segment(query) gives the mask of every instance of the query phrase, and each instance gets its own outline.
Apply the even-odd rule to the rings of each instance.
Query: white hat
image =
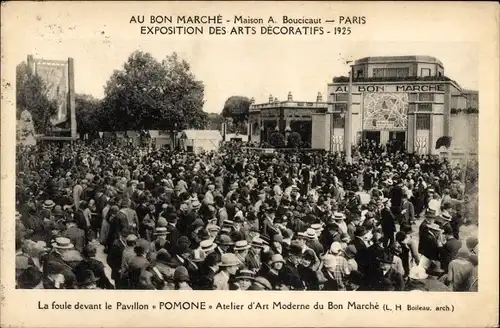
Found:
[[[423,268],[419,266],[415,266],[411,268],[409,275],[410,278],[413,279],[417,280],[426,279],[428,276],[424,268]]]
[[[345,220],[346,216],[342,213],[340,212],[335,212],[334,215],[334,219],[337,220]]]
[[[203,251],[207,253],[208,253],[214,250],[217,246],[217,244],[213,242],[213,241],[209,239],[210,240],[204,240],[200,242],[200,246]]]
[[[333,242],[330,248],[331,253],[336,254],[338,254],[341,250],[342,249],[342,245],[338,242]]]
[[[54,248],[63,249],[72,249],[74,246],[69,238],[62,237],[58,237],[55,239],[55,243],[51,243]]]

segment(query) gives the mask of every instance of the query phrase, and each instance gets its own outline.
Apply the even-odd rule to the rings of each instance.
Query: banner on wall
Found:
[[[363,130],[392,130],[405,131],[407,127],[407,115],[409,104],[408,93],[363,93]]]

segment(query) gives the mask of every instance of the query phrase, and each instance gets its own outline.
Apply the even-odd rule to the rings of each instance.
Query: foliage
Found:
[[[87,133],[92,134],[102,131],[100,121],[101,123],[100,116],[102,115],[101,111],[102,105],[102,101],[93,97],[94,96],[83,94],[75,94],[75,106],[77,125],[78,133],[85,134]]]
[[[27,110],[31,115],[35,130],[38,134],[45,134],[52,128],[52,124],[50,120],[58,111],[56,100],[49,100],[48,95],[48,88],[40,77],[33,73],[25,62],[23,62],[16,67],[16,105],[17,111],[16,116],[19,118],[22,111]]]
[[[103,102],[103,117],[106,122],[107,130],[139,130],[143,129],[180,130],[188,128],[204,129],[209,121],[207,115],[202,109],[204,102],[204,86],[202,82],[197,80],[190,70],[190,66],[186,61],[181,60],[175,52],[160,62],[149,53],[137,51],[131,54],[121,70],[115,70],[105,86],[105,98]]]
[[[249,112],[249,108],[251,104],[251,100],[249,98],[242,96],[230,96],[226,101],[223,108],[222,112],[222,116],[228,118],[232,118],[235,123],[240,123],[248,121]]]
[[[285,146],[285,138],[282,133],[281,133],[277,131],[275,132],[274,132],[270,135],[269,142],[273,147],[278,148],[284,148]]]
[[[217,113],[208,113],[207,115],[208,125],[207,123],[207,128],[210,130],[221,130],[224,119],[221,114]]]
[[[288,147],[295,148],[300,148],[302,145],[302,140],[301,135],[297,132],[291,132],[288,136]]]

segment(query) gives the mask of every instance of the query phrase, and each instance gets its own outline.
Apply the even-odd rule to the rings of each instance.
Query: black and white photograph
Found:
[[[164,8],[113,14],[113,20],[104,20],[105,11],[78,16],[77,10],[55,5],[52,16],[41,8],[12,20],[32,24],[19,42],[19,48],[8,57],[8,64],[16,79],[10,84],[15,94],[15,145],[12,199],[16,200],[12,217],[2,215],[2,221],[13,220],[11,253],[2,252],[2,257],[15,258],[14,290],[93,290],[95,302],[104,291],[233,291],[293,292],[295,302],[308,292],[335,291],[354,297],[359,292],[409,292],[476,293],[486,287],[477,274],[491,259],[479,257],[479,220],[489,220],[479,203],[480,130],[480,117],[487,106],[483,106],[479,45],[471,40],[398,40],[361,37],[375,24],[370,12],[361,10],[344,15],[341,11],[273,14],[262,11],[257,15],[229,9],[219,16],[213,6],[208,13],[169,11],[164,2]],[[163,293],[163,298],[173,301],[176,294]]]

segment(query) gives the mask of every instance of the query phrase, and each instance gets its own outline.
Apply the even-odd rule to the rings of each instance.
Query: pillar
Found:
[[[75,104],[75,91],[74,68],[74,62],[73,58],[68,58],[68,76],[69,88],[68,92],[69,98],[69,107],[70,117],[71,137],[76,139],[77,133],[77,128]]]

